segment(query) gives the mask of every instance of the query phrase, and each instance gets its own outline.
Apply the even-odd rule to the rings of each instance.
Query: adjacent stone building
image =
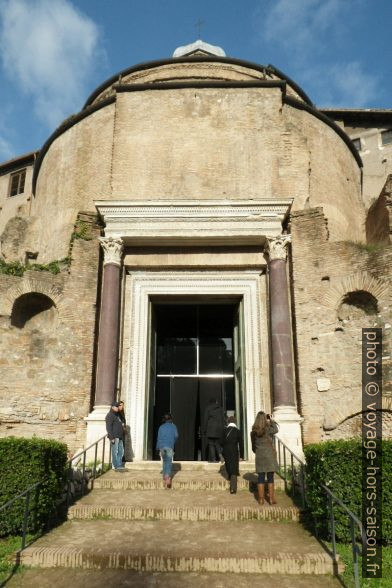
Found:
[[[104,434],[104,417],[113,398],[123,398],[133,445],[127,448],[133,459],[153,459],[155,433],[162,413],[171,410],[181,433],[177,459],[204,459],[203,414],[209,399],[217,398],[229,414],[236,414],[246,441],[257,410],[273,412],[280,425],[280,436],[300,455],[303,443],[359,435],[361,419],[361,330],[365,327],[383,327],[383,434],[391,436],[391,267],[392,111],[318,110],[298,85],[275,68],[226,57],[222,50],[200,41],[175,51],[174,58],[133,66],[107,80],[91,94],[81,112],[66,119],[39,150],[0,165],[0,343],[0,435],[46,436],[65,440],[73,451]]]

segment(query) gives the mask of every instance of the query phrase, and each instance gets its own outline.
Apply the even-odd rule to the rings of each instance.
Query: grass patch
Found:
[[[344,241],[344,243],[348,244],[357,248],[358,250],[363,251],[368,253],[372,253],[380,251],[386,248],[387,246],[386,244],[380,243],[366,243],[355,241]]]
[[[360,582],[361,588],[392,588],[392,546],[383,547],[382,554],[382,570],[383,578],[366,579],[362,579],[361,569],[362,563],[361,558],[359,558],[359,564]],[[344,582],[344,585],[348,588],[354,588],[354,574],[351,544],[343,544],[339,543],[337,546],[337,552],[340,556],[346,567],[344,574],[341,577]],[[328,547],[332,550],[332,545],[327,543]]]
[[[12,262],[8,263],[1,259],[0,260],[0,274],[22,277],[26,271],[30,270],[43,272],[44,271],[56,275],[62,271],[60,270],[69,268],[71,261],[71,257],[67,257],[60,260],[55,260],[47,264],[31,263],[23,264],[19,262]]]
[[[16,573],[20,573],[26,567],[15,564],[13,560],[13,556],[21,547],[21,536],[8,536],[10,537],[0,538],[0,586],[3,586],[5,581],[12,575]],[[38,536],[29,534],[26,537],[27,544],[35,539]]]

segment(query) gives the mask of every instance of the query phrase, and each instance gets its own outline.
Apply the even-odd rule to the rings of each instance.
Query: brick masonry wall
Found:
[[[85,432],[84,418],[89,413],[92,388],[97,293],[99,269],[99,245],[97,238],[100,232],[95,215],[78,214],[78,227],[84,227],[84,234],[92,240],[74,239],[72,251],[72,262],[70,268],[56,275],[47,272],[27,271],[22,278],[0,274],[0,369],[2,377],[0,383],[0,436],[36,436],[63,440],[73,452],[84,444]],[[22,293],[35,292],[47,295],[55,304],[55,308],[34,317],[22,328],[11,325],[12,306]]]
[[[300,411],[304,418],[303,431],[305,443],[337,438],[348,438],[360,434],[361,390],[361,328],[377,326],[383,328],[383,382],[384,436],[392,436],[391,410],[392,406],[392,364],[391,360],[392,342],[391,332],[392,314],[392,298],[391,277],[392,245],[366,246],[348,241],[330,242],[327,223],[321,207],[303,211],[293,212],[291,220],[292,242],[292,292],[296,335],[297,383]],[[370,315],[353,307],[341,306],[343,295],[356,290],[365,290],[377,299],[378,311]]]
[[[379,197],[372,205],[369,209],[366,220],[366,235],[368,243],[382,243],[387,244],[392,242],[392,174],[388,176],[388,177]]]

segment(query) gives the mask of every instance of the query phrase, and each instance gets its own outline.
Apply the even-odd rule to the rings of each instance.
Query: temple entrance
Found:
[[[179,432],[179,439],[176,446],[175,460],[206,460],[206,442],[203,423],[206,407],[211,399],[217,399],[227,416],[235,415],[239,427],[244,431],[244,420],[242,380],[242,363],[241,302],[228,302],[210,303],[181,301],[180,303],[151,303],[151,342],[149,386],[150,392],[149,429],[147,445],[149,458],[159,459],[155,449],[157,432],[163,414],[170,412]]]

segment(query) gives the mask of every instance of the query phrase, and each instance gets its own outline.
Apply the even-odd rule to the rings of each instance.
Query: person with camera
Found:
[[[251,437],[252,449],[255,454],[255,460],[256,470],[258,477],[258,501],[259,505],[263,505],[265,496],[265,477],[267,474],[268,490],[268,500],[271,505],[276,504],[274,482],[274,472],[278,470],[278,466],[275,449],[273,443],[273,436],[278,432],[279,428],[277,424],[270,415],[261,411],[257,413],[255,421],[252,428]]]

